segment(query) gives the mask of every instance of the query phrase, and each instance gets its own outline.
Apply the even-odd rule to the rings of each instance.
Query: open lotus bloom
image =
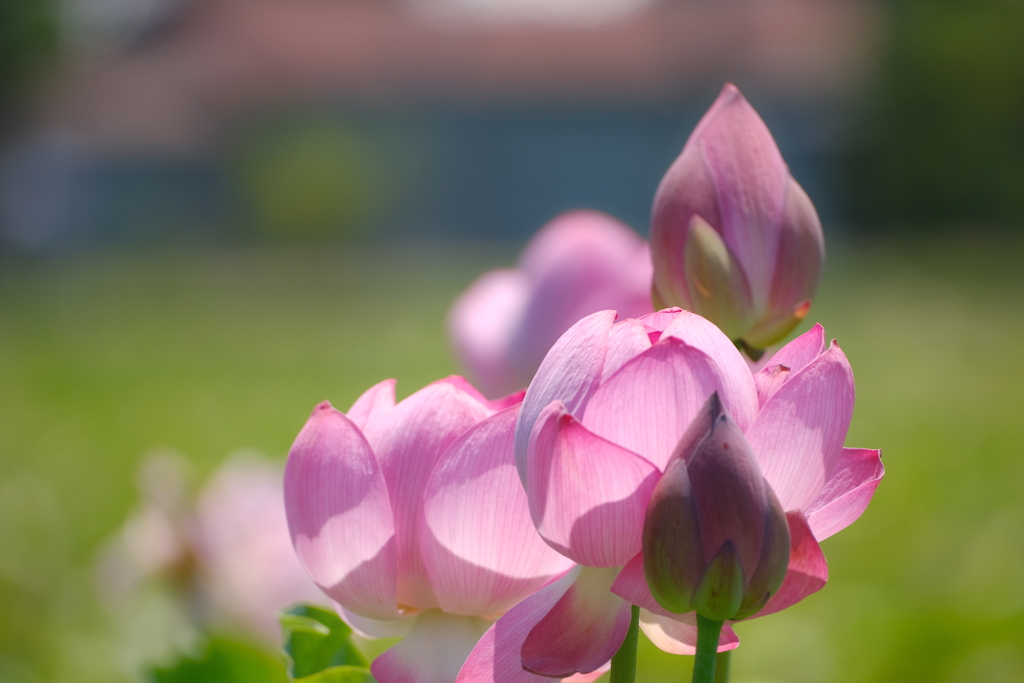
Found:
[[[371,671],[380,683],[452,683],[470,651],[495,620],[520,601],[569,571],[573,563],[544,543],[534,529],[514,463],[513,435],[523,393],[495,402],[488,401],[461,377],[437,381],[395,404],[393,379],[380,383],[364,393],[345,415],[325,402],[317,406],[291,448],[285,474],[285,504],[295,551],[310,577],[335,602],[344,620],[368,637],[404,637],[373,662]]]
[[[461,363],[487,396],[497,396],[526,387],[552,344],[576,321],[596,311],[612,308],[633,317],[652,312],[650,297],[652,270],[647,243],[623,223],[598,211],[581,210],[563,214],[545,225],[527,245],[516,268],[491,271],[482,276],[454,302],[448,318],[449,336]]]
[[[824,261],[824,241],[819,219],[810,199],[791,175],[768,128],[735,86],[728,84],[693,132],[683,150],[664,177],[656,193],[652,212],[651,245],[654,268],[655,306],[678,306],[702,315],[720,327],[729,338],[746,346],[754,360],[764,348],[783,339],[808,313]]]
[[[673,309],[615,323],[615,311],[598,312],[578,322],[552,348],[526,393],[515,435],[517,468],[527,491],[532,520],[547,543],[582,567],[527,599],[496,623],[467,662],[462,681],[524,681],[533,675],[516,667],[549,676],[588,671],[617,651],[629,627],[631,603],[641,607],[641,628],[658,647],[672,653],[693,654],[696,638],[695,613],[669,611],[653,597],[647,584],[642,550],[645,518],[655,490],[680,447],[694,465],[684,437],[716,391],[721,410],[735,426],[728,439],[753,453],[743,467],[762,476],[784,515],[792,550],[778,589],[771,558],[757,585],[766,587],[760,596],[739,595],[743,605],[729,616],[762,616],[784,609],[824,586],[828,568],[818,542],[852,523],[865,509],[883,473],[879,451],[842,447],[853,410],[854,386],[851,368],[837,344],[825,344],[824,331],[819,325],[782,348],[763,371],[754,376],[733,343],[715,325],[690,312]],[[701,508],[700,525],[716,527],[719,541],[740,523],[768,524],[772,506],[751,473],[745,485],[756,499],[741,516],[726,511]],[[768,547],[763,534],[755,545],[738,548],[751,583],[758,570],[757,547]],[[726,624],[719,643],[721,651],[739,644],[734,631]],[[716,474],[708,469],[692,476],[713,487]],[[720,542],[700,556],[711,560]],[[688,587],[680,608],[695,595]]]

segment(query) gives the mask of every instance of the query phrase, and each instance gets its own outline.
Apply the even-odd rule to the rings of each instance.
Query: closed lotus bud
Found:
[[[755,359],[768,346],[781,340],[807,315],[824,260],[824,241],[819,218],[808,196],[792,177],[768,128],[735,86],[728,83],[691,135],[682,152],[664,176],[655,196],[652,215],[651,245],[654,268],[653,293],[655,307],[678,306],[708,318]]]
[[[644,523],[642,547],[645,576],[653,597],[667,610],[677,613],[693,611],[711,620],[742,619],[757,613],[780,587],[786,574],[790,555],[790,534],[785,514],[761,472],[754,455],[740,429],[724,411],[717,392],[711,396],[680,441],[650,500]]]

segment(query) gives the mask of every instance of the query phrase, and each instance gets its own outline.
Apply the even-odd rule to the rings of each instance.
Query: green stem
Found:
[[[698,632],[697,649],[692,679],[692,683],[715,683],[715,675],[718,643],[721,630],[724,622],[711,620],[697,614],[697,620]]]
[[[714,683],[728,683],[729,678],[732,652],[731,650],[717,653],[717,662]]]
[[[636,664],[639,628],[639,607],[634,605],[631,609],[631,622],[623,643],[611,660],[610,683],[634,683],[636,671]]]

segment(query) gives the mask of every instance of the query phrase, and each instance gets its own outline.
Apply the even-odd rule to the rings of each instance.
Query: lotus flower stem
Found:
[[[692,679],[692,683],[716,683],[716,678],[715,674],[716,670],[717,651],[720,633],[724,622],[708,619],[697,613],[698,634],[696,655]]]
[[[714,679],[715,683],[728,683],[729,677],[732,650],[717,653],[717,659],[716,670]]]
[[[622,645],[611,660],[610,683],[633,683],[635,679],[639,628],[639,606],[633,605],[631,609],[631,619],[630,626]]]

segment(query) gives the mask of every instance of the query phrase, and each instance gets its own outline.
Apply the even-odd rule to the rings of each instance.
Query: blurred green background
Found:
[[[119,525],[135,501],[134,468],[142,452],[166,445],[189,455],[205,473],[238,447],[253,447],[281,458],[314,404],[325,398],[344,408],[364,389],[382,378],[397,377],[400,396],[456,369],[444,339],[443,318],[450,301],[481,269],[510,262],[513,253],[491,248],[378,248],[374,249],[265,248],[89,254],[35,262],[3,262],[0,278],[0,549],[0,681],[123,681],[119,624],[98,606],[91,587],[91,565],[97,544]],[[863,519],[824,543],[832,577],[824,590],[784,613],[737,627],[743,643],[734,656],[735,682],[862,683],[899,680],[1008,683],[1024,679],[1024,457],[1022,317],[1024,243],[1014,236],[951,232],[923,240],[881,238],[856,244],[833,240],[824,283],[812,313],[842,345],[855,370],[859,397],[848,446],[881,447],[888,472]],[[690,662],[643,648],[640,680],[686,680]]]

